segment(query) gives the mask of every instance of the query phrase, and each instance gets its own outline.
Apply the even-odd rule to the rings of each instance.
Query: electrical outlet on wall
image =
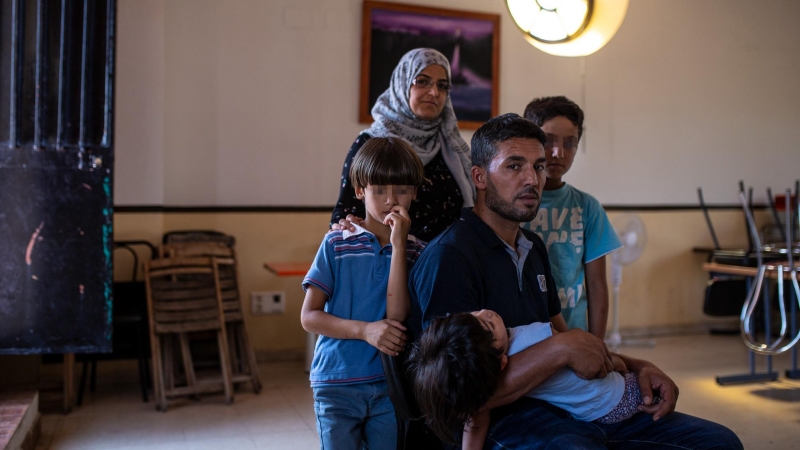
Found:
[[[279,291],[271,291],[263,292],[251,292],[251,311],[253,315],[266,314],[281,314],[285,313],[285,307],[286,303],[285,298],[285,292]]]

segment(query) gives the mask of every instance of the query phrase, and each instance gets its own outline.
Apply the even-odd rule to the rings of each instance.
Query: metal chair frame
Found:
[[[800,341],[800,332],[794,325],[792,331],[793,335],[786,344],[788,328],[784,286],[787,270],[793,292],[794,300],[791,305],[793,323],[796,305],[800,305],[800,285],[798,285],[798,269],[794,262],[794,255],[800,248],[792,240],[792,219],[791,190],[786,190],[786,231],[784,235],[786,239],[785,247],[771,246],[762,246],[753,215],[743,192],[739,192],[739,199],[745,212],[750,236],[755,246],[755,253],[757,260],[757,274],[745,301],[740,318],[741,332],[745,345],[755,353],[766,355],[777,355],[790,349]],[[771,343],[769,337],[771,330],[766,330],[765,342],[759,342],[753,328],[752,317],[762,296],[766,305],[769,301],[767,295],[761,295],[767,271],[777,271],[778,299],[780,322],[780,329],[778,338]],[[763,259],[763,255],[786,255],[787,262],[766,264]],[[800,206],[797,212],[800,217]]]

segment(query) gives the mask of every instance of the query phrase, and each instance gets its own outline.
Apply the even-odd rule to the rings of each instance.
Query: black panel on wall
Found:
[[[113,116],[115,0],[0,0],[0,354],[67,353],[111,351],[113,171]]]

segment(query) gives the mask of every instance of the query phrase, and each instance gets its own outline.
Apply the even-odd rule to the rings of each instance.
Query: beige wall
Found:
[[[340,168],[346,151],[364,125],[356,122],[359,87],[361,0],[120,0],[117,70],[116,137],[117,168],[115,194],[117,205],[331,205],[336,199]],[[607,204],[694,204],[696,186],[703,186],[710,203],[735,203],[736,182],[741,178],[756,187],[756,201],[762,200],[766,186],[781,190],[793,183],[800,160],[796,145],[800,138],[800,84],[795,81],[800,69],[800,1],[774,0],[754,4],[752,0],[632,0],[620,30],[605,48],[583,59],[550,56],[529,45],[514,26],[502,0],[406,0],[411,3],[500,14],[501,19],[499,112],[520,112],[534,96],[564,94],[580,102],[587,112],[586,136],[569,179]]]
[[[336,200],[343,156],[357,133],[366,126],[356,121],[359,85],[361,0],[119,0],[118,24],[115,203],[119,205],[210,206],[329,206]],[[411,3],[494,13],[501,15],[500,112],[521,111],[533,96],[564,94],[580,102],[587,113],[586,134],[568,181],[594,194],[604,204],[695,204],[696,186],[704,186],[708,203],[735,203],[739,178],[756,187],[756,201],[762,201],[767,185],[779,191],[793,183],[800,163],[796,142],[800,142],[800,85],[795,78],[800,69],[800,2],[785,0],[761,1],[755,10],[751,0],[632,0],[625,20],[616,37],[599,52],[584,58],[561,58],[542,53],[525,42],[513,24],[502,1],[466,0],[407,0]],[[255,347],[262,352],[300,351],[304,341],[298,318],[302,294],[298,279],[278,279],[263,270],[263,261],[311,260],[329,221],[327,213],[191,214],[115,214],[115,239],[146,238],[156,243],[166,230],[213,228],[237,236],[244,298],[253,290],[286,290],[288,306],[286,315],[247,317]],[[698,269],[704,257],[691,253],[691,247],[711,243],[700,212],[694,211],[641,212],[651,237],[642,260],[625,269],[620,320],[623,328],[691,326],[707,322],[700,309],[706,276]],[[737,246],[744,244],[743,221],[737,211],[712,212],[723,244]]]
[[[291,357],[304,352],[305,335],[298,319],[304,294],[300,286],[301,277],[277,277],[263,268],[263,263],[269,261],[311,261],[327,228],[329,217],[328,213],[172,213],[160,214],[116,213],[114,240],[145,238],[157,244],[164,232],[185,229],[213,229],[236,236],[243,298],[245,302],[245,316],[254,347],[261,357]],[[706,256],[692,252],[692,247],[711,246],[711,241],[702,214],[697,211],[639,212],[645,223],[649,236],[645,252],[640,260],[624,269],[621,293],[620,326],[632,332],[647,332],[657,330],[680,330],[714,322],[702,314],[703,291],[708,277],[700,268]],[[746,240],[741,212],[732,210],[711,211],[720,242],[727,247],[742,246]],[[249,315],[249,295],[250,291],[286,291],[287,309],[284,315]],[[130,265],[121,252],[117,252],[115,275],[119,280],[130,275]],[[621,213],[611,213],[610,217],[613,222]]]

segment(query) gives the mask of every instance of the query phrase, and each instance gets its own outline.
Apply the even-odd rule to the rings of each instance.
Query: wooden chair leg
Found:
[[[244,367],[243,369],[239,350],[237,347],[238,340],[236,338],[236,328],[234,324],[226,323],[227,342],[228,342],[231,365],[231,372],[236,375],[244,373]]]
[[[233,394],[232,377],[230,363],[230,356],[228,350],[228,344],[225,329],[217,331],[218,339],[218,345],[220,353],[220,360],[226,403],[231,404],[234,399]]]
[[[187,386],[196,387],[197,383],[189,344],[188,333],[180,333],[179,338],[183,362],[184,370],[186,376]]]
[[[88,359],[83,361],[81,375],[78,388],[77,400],[76,401],[76,406],[81,406],[84,393],[85,387],[87,381],[88,367],[89,363]]]
[[[164,377],[164,390],[172,390],[175,386],[175,369],[173,357],[174,346],[172,336],[171,334],[162,335],[163,343],[163,364],[164,364],[162,376]]]
[[[155,335],[151,335],[151,344],[152,362],[154,399],[156,404],[156,409],[166,413],[166,398],[164,394],[164,382],[163,371],[164,369],[161,350],[161,345],[160,341],[163,336]]]
[[[238,351],[238,356],[241,368],[240,373],[250,375],[252,371],[251,371],[249,358],[247,356],[247,348],[243,336],[244,330],[240,322],[226,324],[234,330],[231,338],[235,340]]]
[[[244,323],[237,326],[239,338],[241,339],[241,346],[243,355],[247,360],[247,364],[249,367],[249,372],[255,393],[259,393],[262,389],[256,357],[253,349],[250,344]]]

